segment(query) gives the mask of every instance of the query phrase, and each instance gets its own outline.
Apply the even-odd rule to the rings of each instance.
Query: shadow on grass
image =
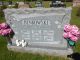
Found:
[[[80,58],[80,53],[77,52],[69,55],[67,55],[68,58],[72,58],[74,60],[79,60]]]

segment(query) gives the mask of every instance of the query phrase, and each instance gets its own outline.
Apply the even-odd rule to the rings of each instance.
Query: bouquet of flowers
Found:
[[[64,30],[63,37],[67,40],[69,45],[71,46],[75,46],[75,44],[78,40],[80,37],[80,33],[79,29],[76,25],[72,25],[68,24],[64,26]]]
[[[0,35],[5,36],[6,37],[9,44],[12,44],[10,34],[13,32],[9,25],[6,23],[1,23],[0,26]]]

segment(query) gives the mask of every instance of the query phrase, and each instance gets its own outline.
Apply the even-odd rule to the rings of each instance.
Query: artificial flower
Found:
[[[71,29],[72,29],[70,24],[68,24],[64,26],[64,31],[67,32],[71,31]]]
[[[73,37],[72,35],[70,39],[73,41],[77,42],[78,41],[78,37],[77,37],[73,35]]]
[[[4,23],[0,24],[0,25],[2,29],[6,29],[8,26],[8,24],[7,23]]]
[[[64,38],[68,38],[68,34],[65,32],[64,31],[63,36]]]

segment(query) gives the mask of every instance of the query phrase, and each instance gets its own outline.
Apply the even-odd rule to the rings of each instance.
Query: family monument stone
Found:
[[[71,54],[73,51],[72,50],[67,43],[67,42],[63,37],[63,31],[64,33],[63,29],[64,25],[69,23],[71,18],[71,12],[72,8],[70,7],[66,7],[68,8],[39,8],[41,9],[37,8],[33,8],[17,9],[6,9],[4,10],[6,22],[8,23],[13,30],[15,34],[14,35],[12,39],[11,38],[12,44],[13,45],[8,45],[8,47],[7,45],[8,49],[15,51],[25,52],[38,53],[42,54],[55,55],[64,55],[62,56],[69,54]],[[24,42],[24,45],[23,43],[19,45],[19,43],[22,43],[20,42]]]
[[[73,0],[73,7],[80,6],[80,0]]]

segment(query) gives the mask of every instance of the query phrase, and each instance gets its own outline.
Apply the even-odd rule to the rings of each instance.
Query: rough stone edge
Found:
[[[24,52],[25,53],[26,52],[36,54],[44,55],[57,56],[62,56],[66,57],[68,55],[73,53],[73,50],[70,48],[63,50],[56,49],[52,49],[40,48],[27,47],[20,47],[7,45],[8,50],[10,50],[16,52]]]

